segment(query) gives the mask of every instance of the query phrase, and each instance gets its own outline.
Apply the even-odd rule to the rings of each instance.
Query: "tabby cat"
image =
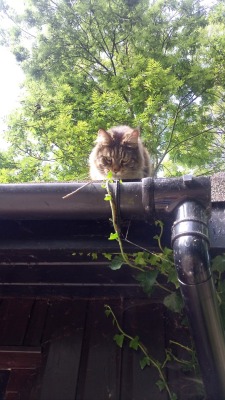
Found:
[[[137,128],[134,129],[128,126],[118,126],[110,128],[109,130],[99,129],[96,144],[91,153],[89,158],[90,172],[90,176],[92,180],[100,180],[105,179],[109,171],[112,171],[112,175],[113,179],[141,179],[150,175],[151,166],[149,153],[142,143],[140,137],[140,130]]]

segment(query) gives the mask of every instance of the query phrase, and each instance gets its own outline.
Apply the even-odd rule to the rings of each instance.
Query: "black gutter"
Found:
[[[90,182],[89,185],[82,183],[14,184],[0,184],[0,219],[18,219],[22,220],[49,219],[100,220],[109,219],[111,215],[110,207],[108,202],[104,200],[106,192],[101,183]],[[125,182],[119,185],[115,183],[111,184],[110,187],[115,197],[115,202],[119,196],[120,209],[118,210],[122,219],[128,219],[145,220],[155,215],[164,217],[174,211],[176,206],[187,199],[197,199],[203,205],[208,207],[210,201],[209,178],[205,177],[200,177],[190,180],[186,180],[182,178],[166,179],[158,179],[146,178],[138,182]],[[77,189],[76,193],[64,199],[63,197]]]

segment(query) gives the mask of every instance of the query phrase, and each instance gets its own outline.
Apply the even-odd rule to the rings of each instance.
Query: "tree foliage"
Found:
[[[208,173],[224,168],[225,141],[224,136],[224,119],[225,71],[224,64],[225,42],[224,3],[219,1],[207,11],[198,0],[47,0],[27,0],[24,15],[17,15],[1,0],[1,8],[15,23],[14,28],[2,36],[11,46],[18,61],[26,73],[25,94],[20,106],[8,119],[7,139],[11,143],[8,158],[13,161],[11,166],[0,170],[1,181],[53,180],[88,179],[87,159],[99,127],[107,128],[113,125],[124,124],[141,127],[142,137],[152,156],[156,173],[162,170],[165,175],[171,176],[192,170],[197,174]]]

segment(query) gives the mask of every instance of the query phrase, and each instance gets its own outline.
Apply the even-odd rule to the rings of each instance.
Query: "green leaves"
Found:
[[[162,391],[165,389],[166,385],[164,381],[160,380],[159,379],[156,383],[156,384],[161,392]]]
[[[108,318],[110,316],[112,312],[111,313],[111,308],[107,305],[105,305],[105,314]]]
[[[104,200],[107,201],[111,201],[112,200],[112,196],[109,194],[105,194]]]
[[[146,356],[140,360],[140,366],[142,370],[147,366],[150,366],[151,364],[151,360],[149,356]]]
[[[166,307],[170,309],[170,310],[174,312],[179,313],[182,311],[183,307],[183,301],[179,292],[179,294],[176,292],[174,292],[169,295],[165,297],[163,302]]]
[[[221,255],[219,255],[215,257],[212,261],[212,270],[213,272],[217,272],[221,273],[225,272],[225,254]]]
[[[160,379],[160,380],[157,381],[156,384],[158,387],[160,391],[161,391],[165,390],[167,385],[166,382]],[[170,393],[170,400],[176,400],[178,399],[176,394],[174,393]]]
[[[113,339],[120,348],[122,348],[124,342],[125,336],[122,334],[116,334],[113,338]]]
[[[118,334],[114,335],[113,339],[120,348],[122,348],[124,343],[125,338],[128,338],[128,335],[121,333],[122,334]],[[140,346],[140,343],[138,335],[133,338],[129,338],[129,347],[134,350],[137,351]],[[145,357],[146,359],[144,362],[143,359],[140,363],[143,365],[145,362],[146,364],[144,365],[150,365],[150,361],[149,357]]]
[[[138,349],[140,344],[139,337],[140,336],[136,336],[130,340],[129,347],[133,349],[133,350],[137,350]]]
[[[153,271],[145,271],[138,274],[136,278],[140,283],[145,293],[146,293],[149,295],[152,293],[154,285],[156,281],[159,271],[155,270],[151,270]]]
[[[126,340],[129,344],[129,348],[130,348],[136,351],[138,350],[142,353],[142,357],[140,361],[140,366],[142,370],[147,366],[151,366],[157,369],[160,379],[156,383],[160,391],[164,390],[164,388],[167,392],[170,400],[176,400],[175,394],[171,393],[165,378],[162,370],[165,365],[166,360],[162,366],[159,361],[155,361],[142,343],[139,339],[139,336],[132,337],[128,333],[124,331],[116,317],[113,311],[109,305],[105,305],[105,313],[107,317],[112,316],[113,325],[117,327],[118,332],[114,335],[113,339],[121,349],[124,345]]]
[[[107,259],[111,261],[112,257],[112,254],[108,253],[102,253],[103,256]]]
[[[147,262],[146,253],[144,252],[139,252],[135,254],[134,257],[134,261],[136,265],[146,266]]]
[[[182,0],[178,4],[172,0],[164,2],[131,1],[119,0],[115,2],[78,0],[71,5],[66,1],[60,0],[54,4],[49,0],[29,3],[23,16],[19,16],[9,7],[7,13],[17,21],[17,27],[10,32],[2,32],[2,36],[7,38],[26,74],[25,89],[19,109],[10,116],[8,123],[7,137],[13,149],[13,160],[20,165],[16,170],[11,166],[11,172],[3,170],[1,174],[4,181],[19,181],[34,180],[38,181],[88,179],[88,158],[99,127],[108,128],[113,125],[125,123],[134,126],[140,125],[144,139],[151,153],[156,170],[163,169],[165,175],[173,176],[197,169],[198,173],[224,167],[222,153],[225,142],[223,135],[217,135],[225,124],[224,107],[221,101],[225,85],[224,49],[225,43],[225,24],[218,7],[213,7],[210,16],[198,2]],[[23,38],[29,26],[36,31],[32,46]],[[38,162],[33,171],[28,164],[33,159]]]
[[[117,240],[118,238],[118,233],[116,232],[114,233],[110,233],[110,235],[108,239],[109,240]]]
[[[124,260],[122,256],[120,255],[118,255],[114,257],[109,265],[109,267],[113,270],[117,270],[121,268],[124,263]]]

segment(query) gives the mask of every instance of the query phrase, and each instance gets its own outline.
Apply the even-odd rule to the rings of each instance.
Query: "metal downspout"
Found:
[[[187,201],[177,207],[176,220],[173,226],[172,239],[174,254],[174,258],[181,290],[198,358],[207,397],[208,400],[225,400],[225,340],[216,297],[216,293],[210,270],[210,264],[208,247],[208,238],[207,217],[206,212],[203,206],[194,201]]]

